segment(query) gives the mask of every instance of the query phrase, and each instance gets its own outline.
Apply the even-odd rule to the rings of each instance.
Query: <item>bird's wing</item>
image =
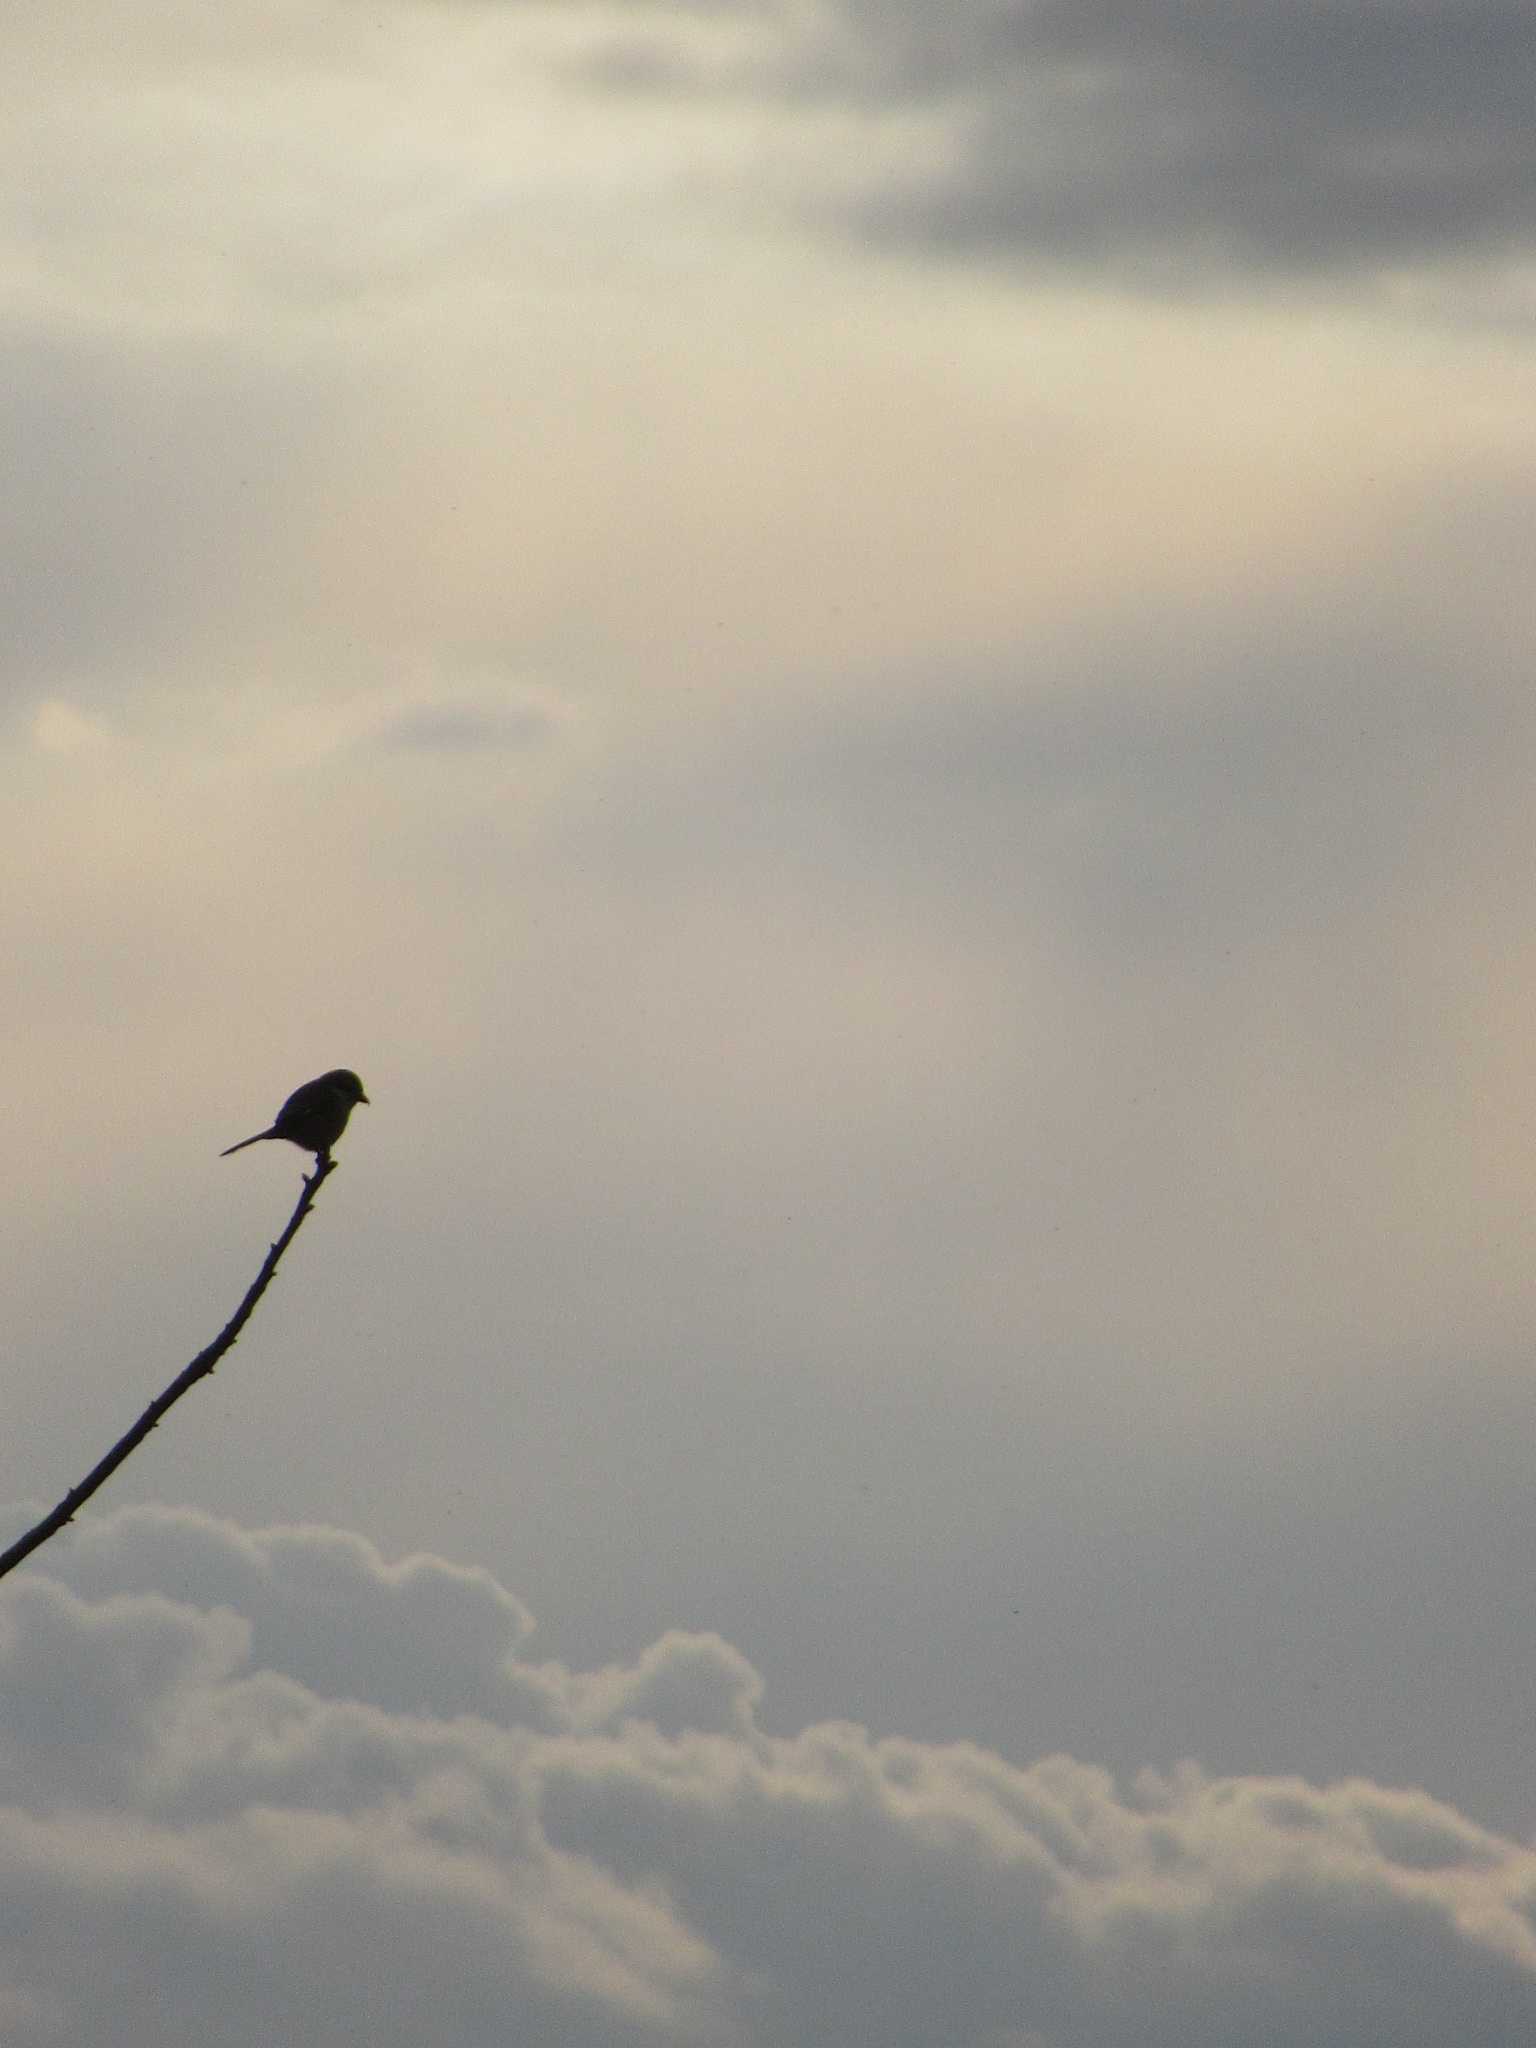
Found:
[[[322,1106],[329,1106],[333,1098],[334,1090],[327,1076],[301,1084],[283,1103],[274,1121],[274,1127],[280,1126],[291,1118],[306,1116]]]

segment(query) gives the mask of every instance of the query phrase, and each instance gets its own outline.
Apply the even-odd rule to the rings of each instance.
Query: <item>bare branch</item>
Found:
[[[79,1507],[102,1485],[159,1422],[165,1413],[198,1381],[212,1372],[219,1361],[233,1346],[270,1281],[283,1254],[304,1221],[325,1178],[333,1171],[336,1163],[329,1155],[318,1155],[314,1172],[305,1178],[300,1199],[280,1238],[273,1244],[254,1282],[221,1332],[148,1407],[133,1426],[49,1514],[0,1555],[1,1578],[72,1520]]]

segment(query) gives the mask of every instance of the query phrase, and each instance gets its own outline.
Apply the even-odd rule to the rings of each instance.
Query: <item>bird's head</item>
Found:
[[[369,1099],[358,1075],[353,1070],[337,1069],[324,1076],[326,1082],[339,1094],[344,1096],[352,1103],[368,1103]]]

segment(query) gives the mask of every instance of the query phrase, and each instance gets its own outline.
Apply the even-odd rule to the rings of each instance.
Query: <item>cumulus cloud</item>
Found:
[[[670,1633],[629,1665],[588,1672],[524,1662],[529,1617],[488,1575],[420,1556],[391,1566],[362,1539],[319,1528],[245,1532],[207,1517],[157,1508],[85,1523],[1,1596],[0,2010],[15,2048],[69,2039],[151,2044],[175,2033],[216,2042],[503,2042],[510,2034],[564,2046],[698,2041],[726,2048],[822,2048],[828,2042],[969,2048],[1219,2048],[1258,2037],[1281,2048],[1440,2048],[1458,2038],[1514,2048],[1536,2027],[1536,1855],[1414,1790],[1147,1771],[1131,1785],[1060,1755],[1021,1770],[974,1744],[880,1740],[845,1722],[770,1739],[757,1724],[758,1674],[718,1636]]]

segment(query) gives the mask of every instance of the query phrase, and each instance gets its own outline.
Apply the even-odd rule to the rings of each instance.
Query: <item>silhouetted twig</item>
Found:
[[[317,1157],[315,1171],[305,1178],[300,1199],[283,1233],[271,1247],[259,1274],[217,1339],[197,1355],[80,1483],[70,1490],[52,1512],[0,1554],[1,1578],[72,1520],[77,1510],[107,1479],[191,1387],[213,1371],[220,1359],[231,1349],[275,1272],[278,1262],[303,1223],[325,1178],[333,1171],[336,1163],[330,1156]]]

